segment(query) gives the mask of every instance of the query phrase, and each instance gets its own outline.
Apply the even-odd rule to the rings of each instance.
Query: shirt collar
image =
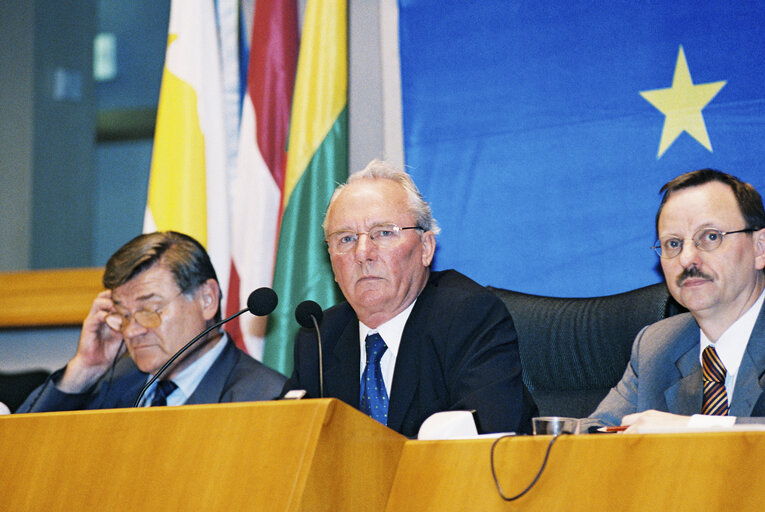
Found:
[[[214,362],[222,352],[228,340],[228,335],[224,332],[220,340],[209,350],[177,374],[172,380],[179,387],[168,396],[167,401],[167,405],[180,405],[184,404],[196,389]],[[149,397],[153,397],[156,389],[156,381],[146,395],[145,404],[151,401]]]
[[[723,333],[717,341],[713,343],[705,334],[702,329],[700,332],[700,350],[699,357],[701,362],[701,354],[706,347],[710,345],[714,345],[716,351],[727,371],[729,375],[734,376],[736,375],[750,338],[755,324],[757,320],[765,298],[765,289],[763,291],[753,305],[727,329]]]
[[[375,329],[368,327],[359,320],[359,333],[361,352],[361,357],[362,369],[366,359],[365,339],[367,335],[375,332],[380,334],[388,348],[388,351],[392,354],[394,359],[397,354],[404,328],[416,301],[416,299],[409,306],[394,317],[379,326]]]

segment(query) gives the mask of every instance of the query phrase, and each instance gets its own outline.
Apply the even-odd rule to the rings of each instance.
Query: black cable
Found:
[[[125,345],[124,337],[120,343],[120,345],[114,358],[110,366],[109,375],[107,381],[107,386],[105,391],[101,395],[102,399],[99,405],[96,409],[102,409],[106,399],[106,398],[112,387],[113,377],[115,369],[117,362],[123,354],[122,349]]]
[[[110,366],[109,375],[106,392],[101,394],[102,398],[98,408],[101,408],[104,402],[106,394],[110,391],[114,372],[117,361],[121,354],[122,348],[124,345],[124,338],[121,342],[116,354]],[[56,385],[50,378],[40,387],[38,392],[29,407],[29,411],[33,412],[35,406],[48,385]]]
[[[139,407],[141,400],[148,389],[167,369],[173,362],[200,339],[205,336],[214,329],[250,310],[249,308],[245,308],[234,314],[209,326],[202,332],[190,341],[179,350],[152,376],[139,393],[137,398],[134,403],[133,407],[135,408]]]
[[[508,498],[504,493],[499,482],[496,472],[494,457],[494,452],[497,445],[502,439],[510,437],[517,437],[514,435],[504,435],[496,439],[492,445],[490,455],[490,460],[491,470],[495,485],[501,498],[505,501],[513,501],[525,495],[538,481],[547,463],[551,449],[554,443],[564,433],[555,435],[550,441],[547,448],[541,467],[532,481],[523,491],[516,495]]]
[[[314,315],[310,315],[312,320],[317,334],[318,348],[319,378],[320,394],[320,398],[324,398],[324,390],[323,371],[323,367],[322,348],[320,331],[317,319]]]

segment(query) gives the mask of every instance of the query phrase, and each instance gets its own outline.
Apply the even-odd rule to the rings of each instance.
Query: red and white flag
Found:
[[[247,76],[247,88],[242,107],[237,165],[231,181],[231,262],[227,314],[233,313],[245,305],[250,292],[262,286],[271,286],[276,252],[286,165],[286,147],[299,42],[297,8],[295,0],[257,0],[255,10]],[[244,314],[237,325],[228,327],[230,333],[244,342],[243,348],[255,358],[262,360],[265,319]]]

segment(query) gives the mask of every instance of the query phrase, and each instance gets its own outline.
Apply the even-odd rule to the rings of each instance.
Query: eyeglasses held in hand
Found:
[[[175,300],[179,296],[184,292],[179,293],[155,310],[148,310],[142,309],[132,314],[128,313],[121,313],[117,312],[107,315],[105,321],[108,326],[115,331],[119,332],[123,332],[130,323],[130,318],[134,319],[138,324],[145,328],[155,328],[160,326],[162,321],[161,315],[163,309]]]

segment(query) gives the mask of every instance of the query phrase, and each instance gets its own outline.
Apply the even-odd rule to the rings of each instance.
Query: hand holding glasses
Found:
[[[131,318],[135,320],[141,326],[148,329],[159,327],[162,321],[161,316],[163,310],[184,292],[180,292],[168,300],[165,304],[154,310],[150,310],[142,309],[131,314],[116,312],[108,314],[105,319],[105,323],[114,331],[121,333],[127,328],[130,323]]]

